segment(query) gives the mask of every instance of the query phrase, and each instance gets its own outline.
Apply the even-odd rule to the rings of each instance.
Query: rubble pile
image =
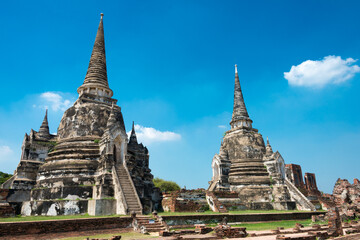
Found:
[[[234,228],[230,227],[232,226],[219,224],[218,226],[214,228],[214,231],[217,238],[225,238],[223,237],[230,238],[245,238],[247,235],[246,228]]]
[[[349,181],[345,179],[341,179],[339,178],[335,184],[333,191],[333,195],[336,206],[339,208],[341,218],[344,220],[355,219],[356,217],[360,217],[360,183],[358,179],[354,179],[354,184],[349,183]]]

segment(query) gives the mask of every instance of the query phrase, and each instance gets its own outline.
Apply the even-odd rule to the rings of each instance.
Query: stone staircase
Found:
[[[129,175],[123,165],[118,165],[117,167],[116,165],[116,170],[119,181],[123,194],[125,198],[126,204],[128,208],[127,211],[128,213],[135,212],[138,214],[142,214],[142,207],[135,188]]]
[[[302,211],[303,210],[308,210],[315,211],[316,209],[314,205],[309,201],[307,197],[302,194],[297,188],[297,187],[292,184],[286,177],[284,180],[284,181],[289,190],[289,191],[291,198],[295,200],[297,205],[299,205]]]
[[[157,218],[153,218],[149,216],[136,216],[135,221],[136,219],[137,224],[134,224],[134,230],[139,231],[144,231],[144,230],[148,232],[158,232],[168,230],[167,226],[162,222],[160,222]]]
[[[227,208],[220,202],[214,193],[210,191],[206,191],[206,198],[208,203],[211,210],[215,212],[226,213],[228,212]]]

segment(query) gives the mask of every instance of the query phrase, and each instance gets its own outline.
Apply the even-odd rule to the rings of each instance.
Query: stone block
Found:
[[[92,216],[105,215],[111,215],[116,214],[116,200],[114,199],[91,199],[93,200],[88,200],[88,214]]]

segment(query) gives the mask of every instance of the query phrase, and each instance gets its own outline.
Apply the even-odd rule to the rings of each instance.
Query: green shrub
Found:
[[[155,178],[154,177],[153,182],[155,186],[156,187],[161,188],[159,189],[163,192],[170,192],[180,190],[180,186],[176,183],[172,181],[167,181],[159,178]]]
[[[4,173],[0,171],[0,184],[2,184],[10,178],[13,176],[10,174]]]

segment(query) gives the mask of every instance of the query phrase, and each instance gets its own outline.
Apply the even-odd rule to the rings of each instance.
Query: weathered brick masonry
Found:
[[[53,233],[60,232],[83,231],[94,230],[109,229],[122,228],[127,228],[131,227],[132,219],[131,217],[111,217],[107,218],[93,218],[81,219],[59,220],[55,220],[27,222],[20,222],[0,223],[0,237],[9,236],[21,235],[36,234]]]

